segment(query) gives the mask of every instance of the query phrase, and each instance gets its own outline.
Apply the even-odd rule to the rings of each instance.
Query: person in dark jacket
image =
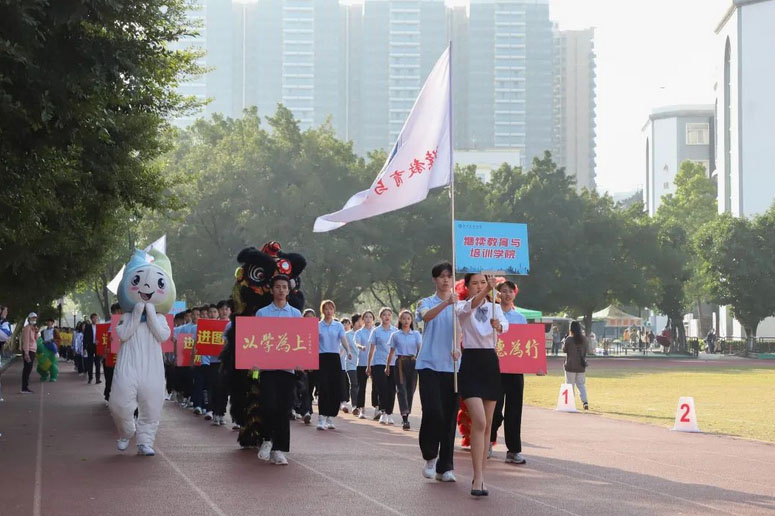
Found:
[[[579,321],[573,321],[570,326],[570,335],[564,340],[563,351],[566,355],[564,366],[565,374],[565,383],[573,385],[578,388],[584,410],[588,410],[588,401],[585,383],[586,356],[587,352],[586,340],[583,335]]]
[[[101,378],[101,365],[100,358],[96,353],[96,327],[99,321],[99,316],[95,313],[90,314],[90,322],[85,325],[83,332],[83,348],[86,355],[86,369],[88,377],[87,383],[91,383],[96,373],[96,384],[102,383]]]

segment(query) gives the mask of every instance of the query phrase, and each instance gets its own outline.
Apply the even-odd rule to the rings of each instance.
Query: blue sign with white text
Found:
[[[530,270],[527,225],[516,223],[504,223],[469,221],[461,221],[455,220],[455,229],[456,272],[462,273],[483,272],[489,272],[508,275],[528,275]]]

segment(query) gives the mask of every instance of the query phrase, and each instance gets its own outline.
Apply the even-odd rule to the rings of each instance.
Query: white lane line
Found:
[[[184,473],[170,458],[157,447],[155,450],[157,454],[165,460],[172,468],[200,497],[210,508],[213,512],[219,516],[228,516],[217,504]]]
[[[43,402],[45,391],[44,386],[46,384],[41,382],[39,392],[40,399],[39,404],[39,412],[38,416],[39,420],[36,453],[36,465],[34,491],[33,504],[33,516],[41,516],[42,484],[42,467],[43,413]]]
[[[407,516],[407,515],[391,507],[364,493],[355,489],[331,476],[312,467],[296,459],[288,458],[289,461],[297,464],[302,467],[347,490],[367,500],[391,513],[401,516]]]
[[[490,489],[501,492],[514,497],[529,501],[534,503],[551,509],[560,512],[573,516],[581,516],[581,515],[554,505],[549,504],[535,498],[493,485],[488,482],[486,486]],[[405,458],[417,462],[417,456],[400,452],[391,447],[391,454]],[[368,445],[373,446],[374,442],[367,441],[356,437],[342,434],[342,438],[348,439]],[[456,472],[455,475],[463,479],[473,478]],[[383,442],[379,442],[375,443],[384,447],[388,446]]]

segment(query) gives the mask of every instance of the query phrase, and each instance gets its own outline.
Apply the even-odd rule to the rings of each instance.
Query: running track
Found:
[[[712,435],[674,433],[658,427],[607,419],[593,414],[565,414],[526,406],[523,427],[524,452],[529,464],[516,467],[502,463],[505,447],[499,445],[487,468],[489,498],[470,499],[471,466],[467,451],[456,451],[456,485],[422,479],[417,434],[420,419],[414,416],[412,432],[346,416],[338,418],[338,430],[323,432],[292,422],[291,465],[283,467],[258,462],[255,451],[240,450],[229,427],[214,427],[170,402],[166,403],[154,458],[140,458],[129,452],[120,455],[115,449],[113,422],[101,398],[101,386],[88,385],[63,363],[58,384],[32,382],[34,395],[17,394],[21,367],[18,361],[2,376],[5,400],[0,409],[0,516],[159,516],[326,515],[548,515],[775,514],[775,445]]]

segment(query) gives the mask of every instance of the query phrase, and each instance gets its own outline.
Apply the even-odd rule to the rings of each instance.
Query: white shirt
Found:
[[[492,303],[485,301],[476,308],[472,308],[472,299],[464,301],[458,301],[455,306],[455,311],[461,325],[464,349],[494,349],[496,344],[493,335],[493,329],[490,322],[491,318],[497,318],[500,322],[502,326],[502,334],[508,330],[509,324],[503,313],[502,309],[499,305],[495,305],[495,316],[493,317],[492,313],[493,307]]]

